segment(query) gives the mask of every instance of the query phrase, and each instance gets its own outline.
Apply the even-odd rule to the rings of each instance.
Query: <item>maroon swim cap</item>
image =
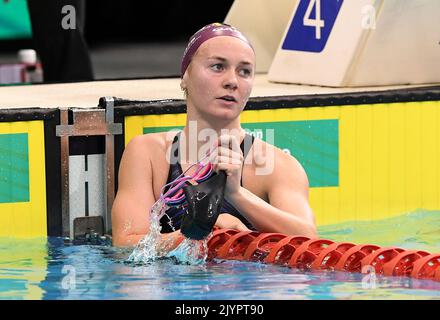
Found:
[[[206,41],[212,38],[219,36],[228,36],[235,37],[243,41],[249,45],[253,49],[252,45],[244,35],[239,31],[235,28],[229,25],[220,23],[212,23],[202,28],[193,35],[190,39],[184,52],[181,64],[181,78],[184,74],[198,48]]]

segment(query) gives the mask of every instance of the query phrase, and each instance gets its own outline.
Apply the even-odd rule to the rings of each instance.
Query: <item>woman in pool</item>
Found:
[[[246,105],[252,89],[255,69],[255,53],[249,41],[235,28],[222,24],[210,24],[201,29],[191,37],[183,56],[181,68],[181,87],[187,99],[187,123],[179,134],[155,133],[138,136],[132,139],[126,147],[119,167],[118,190],[112,209],[113,244],[117,246],[134,246],[149,232],[150,220],[150,209],[160,196],[162,187],[190,168],[185,174],[190,176],[194,171],[192,165],[200,161],[214,140],[215,151],[210,156],[214,175],[221,170],[225,170],[227,176],[223,205],[216,223],[216,227],[265,232],[278,232],[286,234],[316,237],[316,228],[314,216],[308,201],[308,179],[304,170],[297,160],[274,146],[246,134],[240,124],[240,115]],[[177,245],[183,238],[179,228],[184,211],[180,205],[170,208],[161,220],[162,240],[173,240]],[[211,143],[207,149],[206,136]],[[191,148],[196,148],[197,152],[191,152]]]

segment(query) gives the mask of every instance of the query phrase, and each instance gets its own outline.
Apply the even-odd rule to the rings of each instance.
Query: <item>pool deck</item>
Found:
[[[180,78],[161,78],[155,79],[116,80],[85,82],[12,86],[0,87],[0,109],[27,108],[55,108],[59,107],[96,108],[100,97],[111,96],[136,100],[150,100],[183,99],[183,95],[180,89]],[[251,97],[323,94],[375,91],[381,91],[429,86],[437,84],[408,85],[346,88],[337,88],[277,83],[269,82],[266,74],[257,74],[255,80]]]

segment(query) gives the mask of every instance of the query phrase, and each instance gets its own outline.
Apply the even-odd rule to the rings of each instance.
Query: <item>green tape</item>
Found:
[[[243,123],[242,127],[259,138],[274,145],[295,157],[301,163],[308,175],[310,187],[327,187],[339,185],[339,134],[338,126],[339,124],[337,119],[329,120],[290,121],[282,122],[252,123]]]
[[[184,126],[165,126],[163,127],[144,127],[143,130],[143,134],[154,133],[162,132],[166,131],[175,130],[180,130],[184,128]]]
[[[339,123],[337,119],[331,119],[329,120],[291,121],[281,122],[251,123],[242,123],[242,127],[248,132],[265,141],[274,145],[295,157],[301,163],[308,175],[310,187],[330,187],[339,186]],[[142,129],[144,134],[184,128],[180,126],[168,127],[146,127]]]
[[[28,202],[30,200],[29,183],[29,164],[28,141],[28,133],[20,133],[18,134],[0,134],[0,203]]]

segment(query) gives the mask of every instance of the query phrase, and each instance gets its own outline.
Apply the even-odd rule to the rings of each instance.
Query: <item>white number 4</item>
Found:
[[[303,22],[304,26],[316,27],[315,28],[315,38],[317,39],[321,39],[321,28],[323,28],[325,24],[324,25],[324,20],[321,20],[321,0],[310,0],[309,5],[304,16]],[[315,19],[311,19],[310,17],[314,6],[315,8]]]

